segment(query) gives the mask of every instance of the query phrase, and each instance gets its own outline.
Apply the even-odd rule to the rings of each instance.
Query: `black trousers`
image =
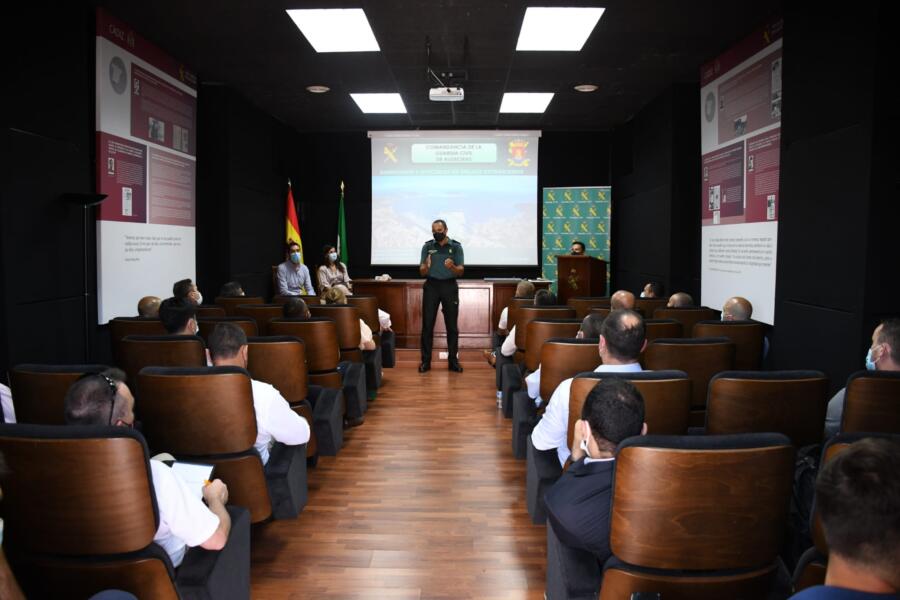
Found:
[[[458,342],[458,329],[457,325],[459,304],[458,284],[454,278],[445,280],[429,278],[424,282],[423,291],[421,349],[422,362],[430,363],[433,345],[433,332],[438,308],[441,304],[446,328],[449,361],[451,364],[457,362]]]

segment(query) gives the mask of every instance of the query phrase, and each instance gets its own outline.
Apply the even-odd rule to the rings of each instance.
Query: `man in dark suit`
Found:
[[[609,547],[609,519],[616,446],[627,437],[646,434],[647,428],[644,422],[644,403],[640,392],[627,380],[611,377],[601,381],[586,398],[580,419],[575,424],[570,467],[545,495],[548,517],[548,557],[546,598],[553,600],[595,594],[600,582],[600,566],[611,554]]]

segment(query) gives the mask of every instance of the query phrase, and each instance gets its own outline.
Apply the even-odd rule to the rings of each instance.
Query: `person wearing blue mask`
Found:
[[[323,260],[322,264],[317,271],[317,275],[320,291],[324,295],[325,291],[331,288],[338,288],[346,295],[352,295],[352,282],[349,276],[346,265],[342,262],[338,260],[338,254],[334,245],[326,245],[323,249]]]
[[[284,296],[315,295],[315,291],[313,286],[308,268],[303,264],[301,248],[299,244],[293,241],[288,244],[287,251],[287,259],[278,266],[277,273],[278,294]]]
[[[876,371],[900,371],[900,318],[891,318],[883,321],[876,327],[872,335],[872,341],[865,358],[865,366],[867,370]],[[826,416],[825,431],[827,437],[831,437],[839,432],[844,405],[845,387],[835,394],[828,404]]]

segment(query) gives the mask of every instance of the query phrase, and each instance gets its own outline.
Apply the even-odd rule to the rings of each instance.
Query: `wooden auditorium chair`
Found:
[[[590,313],[593,308],[610,308],[610,296],[596,297],[584,296],[586,297],[572,297],[568,299],[566,304],[571,307],[575,308],[576,312],[576,318],[583,320]]]
[[[238,305],[233,308],[233,315],[239,317],[250,318],[256,322],[256,328],[259,336],[268,336],[268,324],[270,320],[283,317],[283,306],[279,304],[261,304],[242,304]]]
[[[847,381],[840,431],[844,433],[867,432],[900,433],[900,372],[876,371],[863,370],[851,374]]]
[[[509,357],[502,355],[500,348],[503,342],[516,323],[518,313],[518,309],[522,306],[529,306],[533,305],[533,296],[529,297],[514,297],[510,299],[507,305],[507,329],[502,336],[497,335],[494,339],[495,369],[496,389],[500,393],[503,366],[514,361],[514,356]]]
[[[117,317],[108,321],[113,359],[115,364],[119,364],[121,357],[120,343],[123,338],[130,335],[166,335],[168,333],[159,318],[139,317]]]
[[[126,336],[120,344],[121,356],[117,365],[126,373],[127,381],[133,383],[137,381],[137,376],[141,369],[149,366],[158,367],[192,367],[197,368],[207,366],[206,345],[201,337],[189,335],[168,335],[156,336],[146,335],[144,336]],[[137,397],[137,390],[132,384],[131,388]]]
[[[502,368],[499,362],[495,365],[500,371],[500,391],[506,396],[508,382],[511,384],[522,380],[524,365],[525,350],[527,346],[528,325],[531,321],[539,319],[575,319],[575,309],[568,306],[548,306],[531,304],[521,306],[516,310],[515,335],[516,351],[512,361],[504,361]]]
[[[247,304],[263,304],[265,300],[261,297],[252,297],[248,296],[234,297],[222,297],[220,296],[215,298],[214,304],[223,308],[228,316],[235,316],[235,310],[237,306]]]
[[[796,448],[822,443],[829,381],[823,372],[816,371],[726,371],[713,376],[708,386],[705,433],[709,435],[772,432],[782,433],[788,437]]]
[[[166,551],[152,540],[159,526],[159,514],[152,482],[147,446],[141,433],[125,427],[84,426],[0,425],[0,451],[8,467],[0,482],[3,490],[4,548],[19,582],[28,598],[86,598],[102,590],[116,589],[154,600],[245,600],[250,598],[250,523],[247,509],[236,506],[227,507],[232,522],[228,542],[220,552],[189,548],[176,572]]]
[[[307,361],[309,380],[311,384],[342,391],[345,403],[344,417],[350,425],[362,424],[367,407],[367,399],[364,367],[361,363],[341,362],[337,331],[334,319],[322,317],[307,319],[275,319],[270,322],[269,331],[272,336],[292,336],[303,340],[307,351]]]
[[[300,338],[290,336],[248,337],[248,370],[253,378],[273,385],[289,403],[293,409],[310,423],[313,433],[307,449],[307,456],[311,457],[319,453],[328,456],[335,456],[343,444],[343,428],[344,400],[342,391],[309,384],[306,346]]]
[[[706,307],[692,308],[671,308],[664,307],[655,309],[652,315],[654,319],[673,319],[683,323],[683,337],[692,337],[694,325],[699,321],[710,320],[714,320],[719,318],[719,311]]]
[[[669,300],[665,298],[643,298],[637,297],[635,300],[635,308],[641,310],[643,315],[647,316],[648,318],[653,317],[654,313],[657,308],[664,308]]]
[[[765,339],[766,325],[750,320],[728,321],[714,320],[716,321],[699,321],[694,325],[692,337],[726,337],[735,343],[735,369],[743,371],[759,370],[762,364]]]
[[[648,343],[659,338],[679,338],[683,337],[683,327],[681,323],[672,319],[644,319],[645,333],[645,337]]]
[[[354,294],[347,297],[348,304],[358,309],[360,317],[372,330],[376,344],[381,350],[382,368],[393,368],[395,364],[396,337],[394,332],[389,330],[382,332],[378,314],[379,308],[377,296],[371,295],[364,295]],[[381,374],[379,373],[376,387],[380,387]]]
[[[136,407],[148,445],[154,453],[167,452],[184,461],[215,464],[215,475],[229,487],[229,503],[249,508],[251,523],[257,523],[272,517],[277,519],[294,518],[307,502],[306,444],[291,446],[275,443],[271,449],[268,463],[264,467],[254,444],[258,433],[249,372],[236,366],[195,368],[171,367],[145,367],[137,377],[138,400]]]
[[[70,386],[85,373],[99,373],[109,368],[104,365],[91,364],[85,365],[65,365],[21,364],[10,369],[9,378],[16,416],[16,422],[25,424],[64,425],[64,398]]]
[[[257,336],[258,332],[256,321],[248,317],[232,316],[225,316],[221,317],[199,317],[197,322],[199,329],[198,335],[206,342],[219,322],[225,322],[233,324],[241,328],[248,337]]]
[[[511,404],[513,409],[512,422],[512,447],[513,457],[525,460],[527,441],[540,416],[544,411],[554,391],[563,380],[570,378],[581,372],[593,370],[600,362],[597,338],[559,338],[553,337],[542,343],[538,363],[541,367],[539,397],[543,402],[537,407],[535,400],[529,397],[526,389],[514,392]]]
[[[198,319],[204,317],[224,317],[228,315],[223,307],[215,305],[198,305],[196,308],[196,315]]]
[[[329,317],[335,321],[341,355],[341,360],[353,363],[360,363],[364,365],[367,398],[373,400],[381,383],[381,374],[382,368],[381,351],[378,345],[373,351],[362,351],[359,347],[361,341],[360,322],[361,317],[359,310],[355,306],[340,304],[318,305],[309,307],[312,317]],[[375,329],[373,333],[379,331]]]

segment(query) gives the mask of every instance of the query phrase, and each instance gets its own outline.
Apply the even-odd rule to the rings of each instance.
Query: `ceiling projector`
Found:
[[[462,87],[435,87],[429,89],[429,99],[432,101],[444,101],[449,102],[462,101],[464,98],[464,91]]]

